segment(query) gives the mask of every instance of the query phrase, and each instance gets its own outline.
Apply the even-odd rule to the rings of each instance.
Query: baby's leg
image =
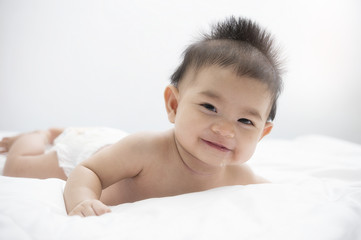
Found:
[[[62,132],[62,129],[48,129],[50,130],[32,132],[9,138],[5,138],[0,142],[0,146],[5,150],[2,151],[8,151],[7,159],[4,167],[3,174],[5,176],[41,178],[58,178],[66,180],[67,178],[62,168],[58,167],[58,161],[57,154],[53,151],[45,154],[46,145],[51,144],[56,137]]]

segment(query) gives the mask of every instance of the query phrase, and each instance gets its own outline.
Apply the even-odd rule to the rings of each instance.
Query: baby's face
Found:
[[[220,166],[243,163],[250,159],[255,149],[258,142],[272,127],[272,123],[267,123],[267,119],[271,105],[271,96],[269,91],[264,83],[248,77],[239,77],[230,68],[222,68],[215,66],[200,69],[196,74],[194,71],[189,71],[179,85],[178,106],[175,119],[175,134],[178,142],[185,151],[207,164],[215,166]]]

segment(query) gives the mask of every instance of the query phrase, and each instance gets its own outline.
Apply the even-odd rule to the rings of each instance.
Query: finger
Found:
[[[79,216],[84,217],[84,216],[79,209],[80,208],[75,208],[77,209],[73,209],[68,215],[70,216],[74,216],[78,215]]]
[[[103,215],[103,214],[111,212],[110,208],[101,202],[100,201],[96,201],[92,203],[92,207],[94,211],[97,216]]]
[[[92,216],[96,216],[96,214],[92,207],[91,206],[87,206],[81,210],[81,212],[84,216],[85,217]]]
[[[67,215],[70,216],[74,216],[78,215],[79,216],[84,217],[82,213],[78,211],[72,211]]]
[[[76,207],[67,215],[71,216],[75,216],[77,215],[83,217],[84,217],[88,216],[86,214],[86,207],[82,205]]]

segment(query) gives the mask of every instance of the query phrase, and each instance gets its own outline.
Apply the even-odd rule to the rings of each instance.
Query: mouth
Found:
[[[230,149],[229,149],[226,147],[220,144],[209,141],[203,139],[201,140],[209,146],[217,150],[224,152],[229,152],[232,150]]]

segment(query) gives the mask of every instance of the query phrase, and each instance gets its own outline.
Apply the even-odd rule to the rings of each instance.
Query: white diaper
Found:
[[[66,128],[63,133],[58,136],[54,141],[54,145],[48,151],[56,151],[58,157],[59,165],[64,171],[67,177],[75,167],[81,162],[88,158],[100,149],[105,146],[110,145],[115,143],[127,135],[128,134],[120,130],[108,128]]]

